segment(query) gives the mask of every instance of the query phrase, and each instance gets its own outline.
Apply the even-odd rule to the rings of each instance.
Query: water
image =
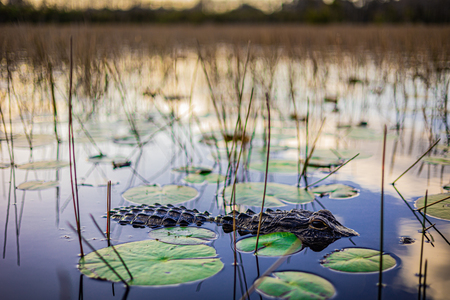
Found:
[[[437,108],[442,100],[436,91],[445,90],[438,81],[434,90],[418,85],[418,96],[404,96],[414,92],[413,81],[405,79],[405,86],[395,89],[388,82],[380,95],[371,93],[378,70],[373,63],[356,68],[356,73],[372,68],[367,77],[373,80],[373,84],[347,88],[339,74],[340,62],[327,64],[329,87],[325,89],[312,81],[310,65],[299,65],[305,72],[299,72],[297,92],[299,111],[306,112],[309,97],[312,120],[309,134],[314,137],[323,116],[328,117],[318,148],[354,149],[372,156],[351,162],[322,183],[343,183],[359,188],[360,196],[345,200],[319,198],[320,202],[346,226],[359,232],[359,237],[339,239],[318,253],[307,248],[289,257],[277,270],[292,270],[310,272],[323,277],[332,282],[338,292],[333,299],[353,299],[374,298],[378,291],[378,274],[349,274],[336,272],[320,266],[319,260],[334,250],[349,247],[379,249],[381,166],[382,140],[359,140],[337,135],[336,125],[367,120],[371,129],[380,134],[384,124],[392,125],[399,124],[404,128],[397,139],[389,139],[387,145],[385,198],[384,251],[396,258],[397,266],[383,273],[383,299],[410,299],[417,296],[421,233],[421,225],[390,183],[412,164],[429,146],[428,133],[443,138],[441,144],[445,143],[444,120]],[[123,284],[90,279],[81,275],[77,268],[79,248],[77,238],[67,225],[75,223],[71,195],[69,169],[38,171],[15,170],[15,178],[11,177],[11,169],[1,169],[0,231],[3,235],[3,258],[0,262],[0,291],[3,299],[118,299],[166,298],[197,299],[239,299],[258,276],[270,267],[278,258],[258,257],[248,253],[238,253],[238,266],[233,265],[232,236],[213,224],[203,225],[218,233],[219,238],[212,243],[224,265],[223,271],[203,281],[168,287],[131,287],[127,294]],[[190,149],[187,119],[160,132],[140,151],[132,152],[135,147],[113,143],[110,137],[129,133],[130,126],[123,111],[139,122],[139,128],[151,132],[168,123],[159,113],[188,114],[189,100],[166,102],[160,97],[149,99],[142,95],[145,80],[159,82],[168,95],[189,95],[196,62],[195,51],[190,51],[186,59],[178,62],[177,77],[171,74],[166,84],[156,75],[130,68],[153,60],[125,55],[119,62],[126,100],[124,105],[120,98],[122,88],[114,81],[97,103],[91,119],[84,124],[97,142],[96,148],[85,137],[77,124],[78,135],[85,139],[76,144],[78,181],[86,183],[79,188],[82,234],[97,249],[105,247],[106,243],[91,221],[89,213],[105,228],[106,195],[105,178],[119,183],[112,188],[112,207],[127,205],[121,195],[129,188],[143,184],[142,178],[157,184],[181,184],[182,174],[172,172],[171,168],[186,164],[185,150],[197,165],[217,166],[211,156],[211,149],[198,143],[201,130],[217,129],[217,122],[205,78],[198,74],[192,99],[196,114],[202,117],[200,126],[191,120],[195,150]],[[424,258],[428,260],[427,297],[431,299],[445,299],[450,290],[450,264],[446,258],[450,253],[449,245],[431,228],[434,242],[424,244]],[[425,166],[419,176],[417,166],[398,181],[396,187],[410,205],[428,189],[430,194],[441,193],[448,174],[441,166]],[[291,108],[287,74],[290,60],[280,59],[274,79],[273,131],[295,132],[294,122],[287,120]],[[22,111],[25,120],[21,121],[18,110],[12,127],[15,133],[24,132],[29,120],[34,120],[33,132],[51,135],[53,130],[50,116],[36,105],[36,112]],[[210,211],[214,216],[223,212],[223,206],[216,203],[216,184],[196,186],[201,193],[199,198],[184,205],[190,208]],[[14,148],[16,163],[55,159],[58,153],[55,141],[30,151],[26,148]],[[112,239],[115,244],[148,239],[149,228],[138,229],[113,223]],[[113,169],[110,164],[92,165],[87,158],[98,153],[97,147],[109,156],[130,156],[133,168],[140,176],[135,176],[131,168]],[[16,185],[29,180],[54,180],[59,175],[60,187],[41,191],[13,191],[9,196],[9,181]],[[58,128],[63,140],[67,140],[66,108],[64,104],[66,77],[57,78],[60,89],[57,96],[61,121]],[[230,94],[229,83],[222,78],[216,87],[228,113],[228,128],[234,128],[236,115],[232,102],[225,99]],[[255,107],[264,107],[264,87],[270,75],[256,73]],[[272,140],[272,145],[295,145],[290,150],[274,153],[270,158],[295,159],[297,154],[294,138],[289,140]],[[83,119],[91,104],[78,88],[76,111]],[[34,82],[17,82],[16,101],[24,101]],[[298,179],[296,175],[271,174],[268,181],[294,185]],[[323,104],[321,98],[330,93],[340,93],[339,113],[333,113],[333,104]],[[445,237],[450,237],[449,221],[430,218]],[[251,170],[245,175],[249,181],[264,181],[261,173]],[[68,160],[68,144],[63,142],[59,150],[59,159]],[[316,171],[310,174],[309,183],[322,178],[327,173]],[[398,241],[402,235],[415,239],[415,243],[406,246]],[[263,124],[258,117],[258,123],[251,122],[249,128],[262,132]],[[243,97],[247,101],[250,95],[251,80],[247,79]],[[8,161],[7,145],[2,142],[3,161]],[[305,205],[310,211],[321,207],[317,203]],[[151,115],[157,126],[144,120]],[[260,299],[259,294],[253,293],[250,299]],[[429,118],[423,119],[422,106]],[[302,124],[302,140],[306,135]],[[289,209],[296,206],[290,205],[282,209]],[[227,168],[223,161],[222,170]]]

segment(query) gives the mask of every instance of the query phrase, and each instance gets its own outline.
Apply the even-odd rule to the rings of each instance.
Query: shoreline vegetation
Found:
[[[235,23],[291,23],[314,24],[341,23],[361,23],[366,24],[397,23],[441,24],[450,22],[450,2],[446,0],[408,0],[386,1],[370,0],[354,2],[346,0],[335,0],[330,4],[326,4],[321,0],[295,0],[290,3],[283,4],[280,9],[270,13],[266,13],[247,4],[243,4],[236,9],[219,13],[208,10],[203,1],[191,8],[182,10],[161,8],[155,9],[138,4],[126,10],[109,8],[97,9],[90,8],[82,9],[77,8],[73,9],[62,6],[53,6],[45,4],[36,7],[22,0],[13,0],[5,4],[0,1],[0,23],[138,23],[166,24],[175,23],[210,24]]]

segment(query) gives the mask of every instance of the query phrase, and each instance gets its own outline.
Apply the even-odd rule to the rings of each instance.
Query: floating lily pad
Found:
[[[441,219],[450,220],[450,198],[448,199],[428,207],[427,206],[426,214]],[[430,204],[437,201],[450,197],[450,193],[441,193],[443,194],[428,195],[427,200],[427,204]],[[424,206],[424,197],[422,197],[415,201],[415,205],[418,209],[419,208]]]
[[[297,162],[288,160],[269,160],[269,173],[281,173],[294,174],[298,172],[298,166]],[[265,172],[266,168],[266,162],[262,161],[264,162],[259,162],[251,163],[250,165],[250,169],[255,170],[261,172]]]
[[[295,204],[302,204],[312,202],[315,198],[313,193],[302,188],[296,188],[298,187],[283,184],[273,183],[268,183],[267,186],[265,201],[265,207],[274,207],[286,205],[282,201]],[[236,184],[236,203],[238,204],[252,206],[261,206],[264,190],[264,182],[249,182],[247,183],[240,183]],[[232,186],[225,187],[225,200],[229,203],[231,203]]]
[[[111,180],[107,180],[103,178],[96,178],[94,179],[79,179],[78,182],[78,186],[91,187],[104,187],[108,186],[108,182]],[[120,183],[117,181],[111,181],[111,185],[114,186],[114,185],[118,185]]]
[[[271,277],[267,276],[260,279],[257,284],[256,289],[261,294],[279,299],[286,299],[290,300],[299,299],[319,299],[323,300],[328,299],[334,296],[336,292],[334,286],[327,280],[319,276],[310,273],[290,271],[285,271],[283,272],[275,272],[271,274],[275,277]]]
[[[176,204],[186,202],[192,200],[198,196],[198,191],[191,187],[176,185],[167,185],[162,187],[158,185],[145,185],[132,188],[126,191],[123,195],[124,199],[130,202],[138,204],[146,204],[150,205],[155,203],[159,203],[163,205],[168,204]]]
[[[223,263],[216,256],[216,251],[212,247],[204,245],[176,245],[168,244],[152,240],[142,241],[122,244],[115,246],[134,278],[128,282],[130,285],[147,286],[176,285],[183,283],[201,280],[208,278],[218,273],[223,267]],[[80,259],[78,268],[85,275],[92,278],[107,280],[115,282],[121,281],[102,260],[93,252]],[[123,279],[128,280],[129,276],[127,272],[111,247],[96,250],[111,266]]]
[[[113,140],[114,143],[117,144],[121,145],[134,146],[139,144],[137,139],[135,135],[133,134],[129,134],[131,135],[118,136],[114,137]],[[140,142],[141,142],[142,144],[143,140],[141,136]]]
[[[347,248],[345,249],[336,251],[324,257],[320,264],[331,269],[344,272],[360,273],[377,272],[379,271],[380,251],[363,248]],[[388,254],[383,254],[383,258],[382,269],[385,270],[393,268],[397,264],[394,258]]]
[[[65,161],[60,161],[57,160],[53,161],[36,161],[36,162],[19,165],[17,165],[17,169],[34,170],[56,169],[57,169],[69,166],[69,162]]]
[[[340,159],[321,158],[311,157],[311,158],[308,162],[308,167],[317,168],[330,168],[338,166],[342,164],[342,161],[338,160]]]
[[[225,179],[225,176],[218,174],[190,174],[183,179],[186,183],[195,184],[200,184],[205,182],[205,181],[209,183],[215,183],[220,182],[218,183],[223,183]]]
[[[276,256],[289,255],[299,251],[302,249],[302,245],[301,241],[297,238],[295,234],[287,232],[278,232],[274,233],[270,233],[265,235],[260,235],[258,245],[257,255],[266,256]],[[236,244],[237,251],[245,252],[252,252],[255,250],[256,240],[256,236],[251,237],[239,240]]]
[[[53,143],[57,141],[56,140],[55,136],[51,135],[33,135],[31,141],[32,146],[33,148],[48,145]],[[25,148],[26,148],[30,147],[29,140],[25,137],[27,136],[19,136],[13,141],[14,147]]]
[[[22,183],[16,187],[18,188],[16,189],[25,190],[43,190],[51,188],[56,187],[60,184],[59,183],[58,181],[41,181],[37,180],[39,181],[29,181]]]
[[[443,165],[450,165],[450,158],[448,157],[443,157],[429,156],[431,157],[426,157],[422,160],[425,162],[431,164],[438,165],[436,164]]]
[[[126,162],[127,160],[126,158],[119,156],[110,156],[112,157],[102,154],[104,155],[98,155],[90,156],[88,159],[89,162],[97,164],[110,164],[113,162]]]
[[[313,158],[322,159],[342,159],[346,160],[351,158],[355,156],[355,155],[359,153],[359,155],[354,159],[363,159],[368,158],[372,156],[371,154],[363,153],[361,151],[353,150],[346,150],[316,149],[313,154]]]
[[[359,127],[355,127],[357,128],[353,128],[349,129],[346,136],[349,138],[353,139],[374,140],[382,140],[384,137],[383,133],[379,132],[377,132],[374,130],[369,128]],[[387,135],[387,139],[391,139],[395,137],[396,136],[391,135]]]
[[[149,237],[163,242],[171,244],[184,245],[198,245],[207,243],[217,238],[217,234],[213,231],[208,229],[195,227],[180,227],[169,227],[153,230],[149,232]]]
[[[11,165],[11,163],[8,163],[0,162],[0,169],[5,169],[10,167]]]
[[[314,193],[324,195],[329,194],[329,198],[332,199],[347,199],[351,198],[356,197],[359,195],[359,190],[356,189],[350,186],[342,184],[329,184],[327,185],[323,185],[312,188],[310,191]]]
[[[212,169],[208,167],[198,166],[182,166],[184,167],[174,168],[173,167],[172,171],[185,173],[200,174],[208,174],[212,172]]]

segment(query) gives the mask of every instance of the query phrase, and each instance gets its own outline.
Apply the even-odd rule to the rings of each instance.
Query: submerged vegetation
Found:
[[[145,26],[3,26],[0,38],[0,105],[2,153],[3,195],[6,214],[3,257],[7,258],[9,226],[15,226],[18,265],[23,232],[46,234],[55,230],[55,226],[35,217],[36,202],[29,193],[39,193],[40,199],[55,199],[56,229],[66,232],[64,238],[55,242],[58,253],[73,257],[67,272],[73,275],[75,261],[81,274],[78,295],[82,299],[84,276],[125,284],[125,297],[138,298],[149,291],[135,286],[161,286],[151,290],[155,297],[191,293],[192,284],[197,284],[196,293],[206,299],[215,288],[219,299],[250,298],[254,290],[265,296],[294,299],[305,297],[361,299],[378,291],[378,299],[415,296],[445,299],[448,276],[436,271],[442,263],[432,258],[449,254],[448,193],[444,193],[450,134],[448,119],[448,97],[450,82],[449,27],[370,27],[221,26]],[[261,224],[276,214],[268,207],[322,212],[322,219],[314,219],[309,211],[305,227],[330,233],[330,210],[343,225],[357,229],[361,237],[343,238],[336,236],[321,247],[311,247],[298,236],[289,232],[260,234]],[[204,224],[208,213],[228,222],[228,229],[219,232],[213,223]],[[238,229],[236,219],[251,217],[256,235]],[[193,219],[182,227],[174,227],[182,212]],[[89,281],[96,293],[105,287],[101,282]],[[156,209],[165,219],[149,224]],[[109,224],[111,218],[138,228]],[[75,233],[73,239],[63,226],[65,220]],[[293,226],[296,221],[289,216],[281,221]],[[69,287],[60,271],[61,289]],[[36,228],[20,227],[30,219]],[[211,280],[210,287],[201,287],[202,282]],[[82,245],[86,245],[93,251],[85,254]],[[330,242],[341,250],[332,252]],[[348,278],[346,272],[362,274]],[[50,258],[57,250],[47,249]],[[350,283],[359,289],[345,289]],[[80,244],[66,243],[76,238]],[[379,272],[378,280],[369,273]],[[39,202],[46,210],[49,203]],[[106,220],[98,218],[106,211]],[[342,272],[337,276],[329,268]],[[68,208],[71,201],[75,214]]]

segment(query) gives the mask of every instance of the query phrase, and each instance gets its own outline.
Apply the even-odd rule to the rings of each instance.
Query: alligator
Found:
[[[116,208],[111,211],[111,218],[122,225],[130,224],[134,227],[142,228],[147,227],[153,228],[162,227],[195,225],[200,226],[206,222],[215,223],[223,228],[224,232],[231,232],[235,227],[240,235],[252,234],[256,234],[258,227],[260,215],[249,209],[244,213],[236,211],[214,217],[208,212],[200,212],[196,209],[189,209],[183,206],[176,207],[170,204],[166,205],[156,203],[152,205],[141,205]],[[289,211],[267,209],[262,214],[262,219],[260,232],[264,234],[276,232],[290,232],[295,234],[302,242],[306,246],[310,248],[314,251],[320,251],[336,240],[345,237],[358,236],[359,234],[355,231],[342,225],[333,215],[329,210],[324,209],[314,212],[301,209],[293,209]]]

